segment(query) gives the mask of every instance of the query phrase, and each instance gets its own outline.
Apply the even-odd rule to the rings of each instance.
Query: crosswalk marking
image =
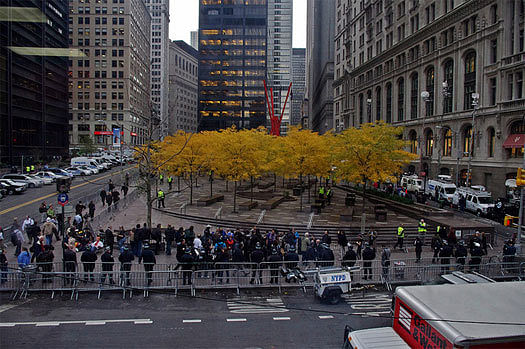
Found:
[[[238,297],[228,299],[227,303],[228,309],[230,313],[239,314],[253,314],[276,313],[281,313],[290,311],[285,307],[285,305],[280,297],[273,298],[257,297],[251,297],[248,299],[242,299]]]
[[[364,296],[352,295],[343,295],[344,300],[352,309],[358,311],[352,314],[357,315],[364,317],[370,317],[368,316],[377,317],[383,315],[390,314],[391,302],[392,297],[388,294],[375,294],[371,294],[363,295]]]
[[[231,318],[227,319],[227,322],[245,322],[248,320],[245,318]]]
[[[200,323],[203,321],[199,319],[189,319],[187,320],[183,320],[183,323]]]
[[[273,320],[278,321],[282,321],[291,320],[291,318],[289,317],[273,317]]]
[[[145,324],[150,324],[154,322],[150,319],[109,319],[107,320],[78,320],[56,321],[30,322],[10,322],[0,323],[0,327],[9,327],[31,325],[38,327],[56,326],[65,325],[83,325],[87,326],[106,325],[110,323],[122,323]]]
[[[326,315],[328,316],[319,316],[319,319],[333,319],[334,317],[330,315]]]

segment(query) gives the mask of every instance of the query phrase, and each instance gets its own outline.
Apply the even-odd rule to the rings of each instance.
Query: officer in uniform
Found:
[[[405,234],[404,232],[404,228],[403,226],[399,226],[397,229],[397,241],[393,248],[394,248],[394,250],[399,246],[402,251],[403,249],[403,243]]]
[[[105,247],[105,252],[101,255],[102,268],[101,283],[104,284],[106,277],[106,275],[108,275],[110,284],[112,285],[114,284],[113,275],[114,258],[112,255],[112,249],[109,245]]]
[[[86,273],[84,276],[84,281],[86,282],[89,274],[89,277],[90,281],[95,281],[93,273],[95,268],[95,263],[97,259],[97,256],[95,252],[94,252],[88,247],[83,253],[81,257],[81,261],[83,264],[84,272]]]
[[[156,260],[154,252],[150,249],[149,243],[146,242],[144,245],[144,249],[142,253],[142,258],[144,263],[144,267],[146,275],[147,281],[148,286],[150,286],[153,280],[152,279],[152,273],[155,263],[156,265]]]
[[[262,250],[262,246],[260,242],[256,242],[255,250],[251,253],[251,262],[255,264],[253,264],[252,276],[250,282],[250,284],[254,284],[256,274],[258,270],[258,273],[259,283],[262,284],[263,282],[262,275],[262,271],[259,264],[264,261],[264,254]]]
[[[460,269],[463,270],[465,265],[466,259],[468,253],[467,249],[463,240],[462,241],[461,239],[456,247],[455,254],[456,262],[460,265]]]
[[[284,261],[283,260],[283,258],[276,248],[271,249],[271,254],[268,258],[268,262],[275,263],[270,266],[270,272],[271,276],[270,281],[271,284],[276,283],[277,285],[278,281],[278,269],[280,264],[277,263]]]
[[[65,272],[70,273],[75,273],[76,271],[77,259],[76,254],[72,247],[68,246],[65,250],[64,248],[63,257],[63,259],[65,268]],[[71,274],[67,275],[65,279],[67,285],[68,284],[73,285],[74,278],[75,277]]]
[[[162,189],[159,189],[158,192],[157,197],[158,195],[158,208],[161,208],[161,204],[164,209],[165,207],[165,202],[164,204],[165,196],[165,195]]]
[[[169,190],[170,191],[172,190],[173,178],[172,176],[169,176],[167,182],[168,180]]]
[[[353,247],[351,243],[348,243],[348,249],[345,254],[342,261],[342,266],[351,267],[353,267],[355,264],[357,259],[357,255],[355,251],[354,252]]]
[[[333,266],[334,264],[335,258],[332,250],[331,250],[329,245],[325,243],[321,243],[319,251],[319,260],[323,262],[322,263],[318,263],[322,266]]]
[[[191,279],[192,277],[192,270],[193,264],[195,260],[194,257],[191,252],[191,248],[190,247],[186,247],[184,251],[184,254],[182,255],[180,263],[182,264],[183,276],[183,285],[187,285],[185,284],[191,285],[192,283]]]
[[[442,273],[445,273],[449,271],[450,258],[453,254],[453,249],[448,243],[445,239],[442,242],[442,247],[439,253],[439,256],[441,260],[442,267],[441,269]]]
[[[296,252],[295,246],[291,245],[288,250],[284,257],[284,261],[289,263],[285,264],[287,268],[291,269],[296,268],[299,260],[299,256]]]
[[[130,286],[131,283],[130,280],[131,263],[134,259],[134,257],[133,253],[129,250],[129,246],[127,244],[123,246],[123,252],[119,255],[119,260],[121,264],[121,271],[125,272],[125,282],[126,286]]]
[[[479,242],[473,242],[473,244],[470,254],[471,252],[471,257],[470,264],[471,270],[479,270],[479,268],[481,261],[482,257],[484,254],[484,252]]]

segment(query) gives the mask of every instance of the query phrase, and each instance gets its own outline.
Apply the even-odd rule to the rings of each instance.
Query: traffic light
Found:
[[[521,168],[518,168],[516,180],[516,186],[521,187],[521,186],[525,186],[525,170]]]

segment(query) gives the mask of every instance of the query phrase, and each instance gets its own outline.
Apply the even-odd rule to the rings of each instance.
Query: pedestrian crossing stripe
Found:
[[[253,314],[276,313],[281,313],[289,311],[285,306],[281,298],[273,298],[255,297],[249,299],[233,298],[227,301],[228,308],[231,313],[242,314]]]

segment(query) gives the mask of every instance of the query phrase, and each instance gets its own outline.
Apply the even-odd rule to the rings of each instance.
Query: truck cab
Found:
[[[407,190],[409,192],[423,192],[424,190],[424,184],[423,179],[419,178],[415,175],[411,175],[407,176],[403,176],[401,180],[401,186]]]

